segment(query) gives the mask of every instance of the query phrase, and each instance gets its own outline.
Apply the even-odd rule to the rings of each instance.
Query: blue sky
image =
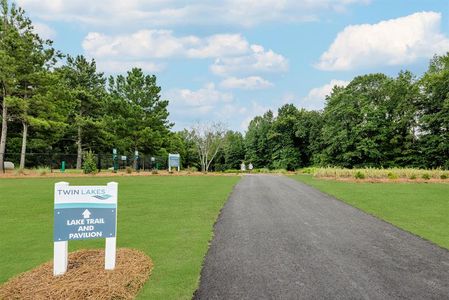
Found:
[[[231,129],[245,131],[248,121],[269,109],[275,110],[285,102],[309,109],[322,109],[326,95],[334,85],[344,85],[357,75],[380,71],[393,77],[403,68],[420,75],[426,70],[429,59],[435,54],[442,54],[449,51],[449,1],[445,0],[252,0],[197,1],[161,0],[144,1],[138,0],[89,0],[18,0],[18,4],[24,8],[31,17],[38,33],[55,41],[55,48],[72,55],[81,54],[96,59],[99,70],[109,74],[124,73],[133,66],[141,67],[146,73],[156,75],[163,91],[163,97],[170,100],[170,120],[176,123],[176,131],[197,122],[222,121]]]

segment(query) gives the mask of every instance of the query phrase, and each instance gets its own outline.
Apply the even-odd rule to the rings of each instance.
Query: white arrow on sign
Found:
[[[91,214],[91,213],[87,208],[82,214],[84,218],[89,218]]]

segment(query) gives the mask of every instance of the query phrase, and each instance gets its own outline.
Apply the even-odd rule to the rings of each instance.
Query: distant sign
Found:
[[[54,197],[54,235],[55,249],[54,260],[55,258],[54,271],[54,275],[60,275],[65,273],[67,266],[64,267],[64,259],[61,257],[67,257],[67,241],[72,240],[78,240],[98,238],[106,238],[106,268],[114,268],[115,264],[116,224],[117,212],[117,195],[118,185],[114,181],[105,186],[71,186],[67,183],[61,182],[55,184]]]
[[[178,172],[179,171],[180,165],[180,154],[169,154],[168,161],[169,170],[174,167],[178,168]]]

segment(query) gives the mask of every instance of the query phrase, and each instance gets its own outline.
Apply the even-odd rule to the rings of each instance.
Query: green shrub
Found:
[[[45,176],[49,171],[50,173],[50,168],[46,167],[38,167],[38,170],[37,168],[38,174],[41,176]]]
[[[444,174],[443,174],[439,177],[444,180],[448,178],[448,175]]]
[[[387,174],[388,178],[392,180],[398,179],[400,177],[396,174],[391,172]]]
[[[409,179],[413,180],[417,179],[417,176],[414,174],[410,176]]]
[[[314,174],[315,170],[315,168],[309,167],[307,168],[303,168],[305,169],[299,170],[299,171],[304,174]]]
[[[95,156],[93,152],[89,150],[84,155],[84,160],[82,166],[83,172],[86,174],[94,174],[98,172]]]
[[[191,172],[198,172],[198,168],[194,166],[187,168],[186,171]]]
[[[429,174],[428,173],[424,173],[423,175],[422,173],[422,179],[429,180],[431,178]]]
[[[129,166],[127,166],[126,169],[125,168],[127,174],[132,174],[133,172],[133,168]]]
[[[365,177],[364,173],[360,172],[362,171],[357,171],[354,176],[356,179],[365,179]]]

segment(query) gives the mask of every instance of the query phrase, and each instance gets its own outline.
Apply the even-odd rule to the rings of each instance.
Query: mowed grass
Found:
[[[309,175],[295,175],[294,178],[334,197],[405,230],[431,241],[445,248],[449,249],[449,184],[440,183],[367,183],[345,182],[330,180],[317,179]]]
[[[154,268],[150,278],[139,295],[139,299],[190,299],[197,286],[203,260],[208,248],[208,243],[212,237],[213,225],[220,210],[239,178],[232,176],[156,176],[152,177],[125,177],[103,178],[99,177],[63,178],[72,185],[103,185],[110,181],[115,181],[119,183],[117,246],[134,248],[142,250],[150,256],[154,263]],[[53,195],[54,183],[62,180],[53,178],[35,179],[0,179],[0,283],[5,282],[11,277],[52,259],[53,253]],[[104,239],[69,242],[69,251],[84,248],[104,248]]]

